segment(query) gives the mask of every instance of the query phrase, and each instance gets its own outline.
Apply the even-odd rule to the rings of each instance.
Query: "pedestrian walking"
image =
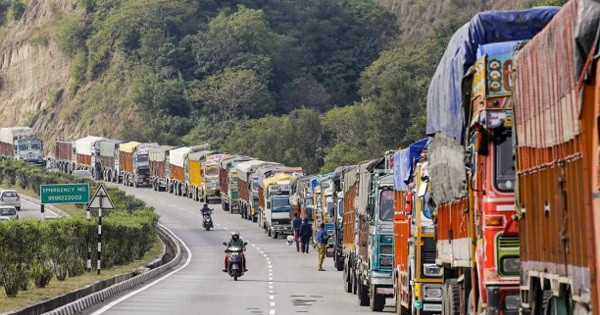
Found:
[[[309,252],[309,248],[310,238],[312,235],[312,226],[308,223],[308,218],[304,218],[304,221],[300,227],[299,231],[299,235],[301,239],[301,245],[302,253],[307,253]]]
[[[329,237],[330,237],[325,229],[325,223],[321,223],[320,228],[320,229],[317,234],[318,257],[318,270],[321,271],[325,271],[322,266],[326,255],[327,244]]]
[[[300,228],[302,224],[302,220],[299,216],[298,213],[294,213],[293,225],[294,235],[294,240],[296,244],[297,253],[298,252],[300,252]]]

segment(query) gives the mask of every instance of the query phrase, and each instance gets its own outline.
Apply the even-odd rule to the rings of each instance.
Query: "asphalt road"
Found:
[[[321,314],[349,314],[372,313],[368,307],[359,307],[357,296],[343,292],[341,272],[336,271],[331,258],[327,258],[324,265],[325,271],[317,272],[317,259],[315,249],[309,254],[296,253],[295,246],[288,246],[283,238],[271,239],[254,223],[243,219],[238,215],[223,211],[220,205],[211,205],[214,210],[215,230],[205,231],[202,227],[202,221],[199,211],[202,204],[183,197],[177,197],[164,192],[159,193],[143,188],[123,188],[155,208],[161,217],[160,222],[178,236],[192,252],[189,264],[182,269],[152,286],[139,292],[127,292],[91,309],[88,313],[101,314],[289,314],[298,313]],[[249,271],[236,282],[222,271],[224,255],[222,242],[228,240],[233,229],[239,231],[243,239],[249,243],[246,254]],[[394,312],[392,300],[388,300],[391,306],[385,308],[386,312]]]
[[[40,205],[32,202],[27,201],[21,198],[21,209],[18,213],[20,219],[41,219]],[[45,216],[47,219],[58,218],[59,215],[46,208],[45,211]]]

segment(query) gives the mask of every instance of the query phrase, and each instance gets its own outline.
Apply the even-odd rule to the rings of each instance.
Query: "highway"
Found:
[[[192,252],[187,267],[183,261],[178,268],[182,269],[152,286],[139,288],[107,301],[87,311],[91,314],[279,314],[307,313],[312,314],[349,314],[372,313],[368,307],[359,307],[357,296],[343,292],[342,273],[335,270],[332,259],[327,257],[324,267],[326,271],[317,272],[317,259],[315,249],[309,254],[296,253],[295,246],[288,246],[283,238],[271,239],[254,223],[243,219],[238,215],[222,211],[221,206],[212,204],[215,229],[210,231],[203,230],[199,209],[202,204],[183,197],[176,197],[165,192],[158,193],[149,189],[120,187],[154,207],[161,217],[160,222],[178,236]],[[247,255],[249,271],[236,282],[222,271],[224,255],[222,242],[227,241],[232,230],[237,230],[248,243]],[[385,312],[394,312],[393,301],[389,300]]]
[[[29,201],[27,201],[21,198],[21,209],[18,213],[20,219],[40,219],[41,217],[40,209],[40,205]],[[48,219],[58,218],[59,215],[46,208],[45,211],[45,217]]]

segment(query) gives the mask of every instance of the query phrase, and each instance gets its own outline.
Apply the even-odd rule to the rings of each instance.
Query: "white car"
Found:
[[[0,206],[0,221],[4,221],[17,220],[19,219],[19,216],[15,207],[11,206]]]
[[[80,177],[89,179],[93,180],[93,176],[91,172],[88,170],[74,170],[71,174],[77,177]]]
[[[0,194],[0,206],[11,206],[15,207],[17,211],[20,211],[21,207],[21,200],[19,194],[14,190],[2,190]]]

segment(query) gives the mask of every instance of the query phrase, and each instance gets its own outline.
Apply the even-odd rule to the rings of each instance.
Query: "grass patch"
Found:
[[[73,204],[55,204],[54,206],[68,214],[73,217],[79,217],[77,216],[86,217],[86,208],[82,205],[78,206]],[[31,189],[24,189],[17,185],[9,185],[6,180],[0,184],[0,189],[11,189],[16,191],[21,194],[26,195],[30,197],[37,198],[41,197]]]
[[[136,260],[126,265],[118,266],[108,269],[102,270],[101,275],[97,275],[95,271],[74,277],[69,277],[64,281],[58,281],[54,278],[46,288],[36,288],[31,283],[31,288],[26,291],[19,291],[17,297],[13,298],[8,298],[5,294],[3,289],[0,289],[0,313],[6,312],[14,309],[23,307],[75,290],[112,277],[118,275],[134,271],[137,268],[157,258],[163,252],[163,245],[157,236],[150,250],[146,253],[142,259]],[[95,265],[94,261],[91,265]]]

